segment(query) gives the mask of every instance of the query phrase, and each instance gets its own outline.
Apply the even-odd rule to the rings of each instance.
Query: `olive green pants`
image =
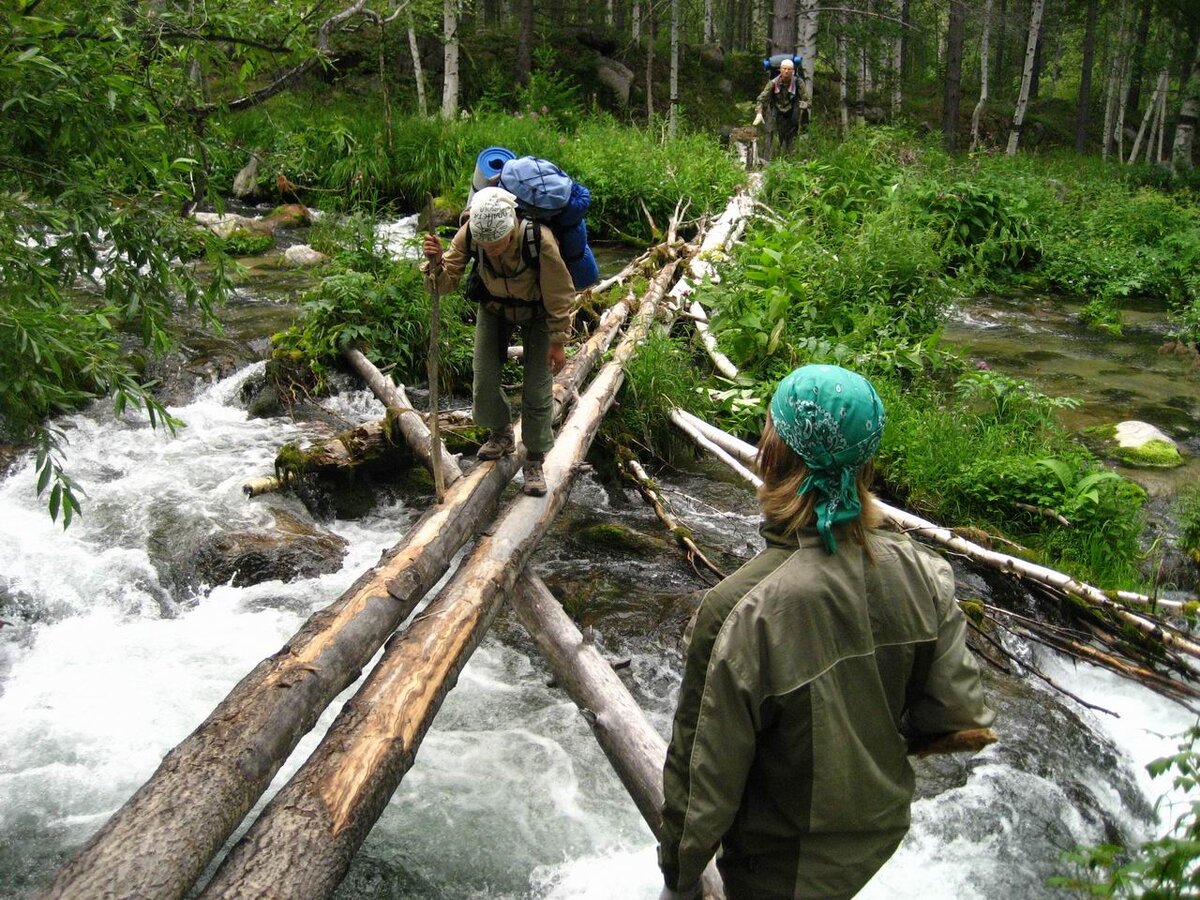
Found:
[[[507,338],[514,328],[522,333],[524,374],[521,404],[522,424],[522,440],[528,453],[543,454],[553,446],[552,415],[553,404],[552,377],[548,364],[549,336],[547,319],[544,312],[518,325],[505,324],[502,315],[490,311],[479,305],[477,309],[474,351],[473,392],[473,419],[476,424],[495,430],[501,429],[513,422],[512,411],[501,385],[501,368],[507,352]]]

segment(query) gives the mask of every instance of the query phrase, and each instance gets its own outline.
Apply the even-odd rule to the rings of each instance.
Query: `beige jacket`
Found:
[[[550,342],[564,344],[572,337],[572,323],[575,306],[575,291],[571,276],[561,255],[556,238],[548,227],[536,223],[541,232],[538,264],[528,267],[521,255],[521,228],[499,258],[488,257],[485,263],[475,262],[485,288],[494,297],[540,302],[546,311]],[[457,232],[444,256],[436,284],[439,291],[449,293],[456,289],[472,256],[468,252],[468,227],[465,223]],[[518,323],[527,318],[520,306],[503,308],[503,304],[488,304],[492,311],[503,311],[511,322]],[[427,287],[432,288],[434,283],[428,262],[422,266]],[[474,244],[474,254],[477,258],[483,252]]]

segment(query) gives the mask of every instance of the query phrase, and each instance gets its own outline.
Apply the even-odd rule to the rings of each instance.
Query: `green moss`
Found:
[[[279,449],[275,461],[275,472],[277,477],[285,483],[303,475],[308,470],[308,457],[297,445],[288,443]]]
[[[223,241],[225,251],[231,256],[254,256],[262,253],[274,246],[274,235],[260,233],[238,228]]]
[[[1171,442],[1160,440],[1151,440],[1137,447],[1126,447],[1114,446],[1108,451],[1113,458],[1127,465],[1141,467],[1170,468],[1182,465],[1183,461],[1176,447]]]
[[[575,539],[588,546],[607,550],[617,553],[645,556],[651,556],[662,552],[658,542],[628,527],[613,523],[598,523],[581,529],[575,533]]]

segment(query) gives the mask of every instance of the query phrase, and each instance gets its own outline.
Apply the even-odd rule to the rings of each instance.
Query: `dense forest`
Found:
[[[1200,585],[1200,410],[1200,190],[1195,133],[1200,107],[1200,5],[1194,0],[635,0],[96,0],[18,0],[0,17],[0,472],[31,458],[38,503],[65,526],[89,512],[88,483],[75,478],[67,415],[91,407],[177,433],[188,427],[162,377],[167,365],[228,325],[228,303],[279,263],[282,223],[302,224],[316,259],[286,301],[292,315],[260,345],[277,417],[333,392],[351,350],[410,386],[426,384],[433,303],[440,303],[437,386],[462,398],[471,384],[472,309],[460,294],[431,299],[411,258],[381,238],[380,224],[420,212],[421,226],[449,238],[466,200],[478,152],[494,145],[553,160],[591,190],[588,231],[617,268],[642,253],[675,254],[752,183],[754,215],[737,247],[711,259],[718,275],[691,286],[727,368],[706,353],[693,315],[645,336],[591,458],[599,477],[613,477],[634,450],[666,471],[685,470],[697,453],[671,420],[683,411],[752,443],[761,432],[772,387],[798,364],[835,362],[871,377],[889,413],[877,463],[884,496],[980,542],[1104,588],[1109,601],[1133,597],[1178,636],[1194,629]],[[1105,345],[1106,361],[1140,340],[1139,361],[1169,359],[1173,381],[1154,402],[1141,400],[1112,365],[1071,374],[1060,392],[1022,377],[1042,350],[991,354],[945,338],[954,309],[1028,320],[1064,319],[1071,341]],[[752,179],[743,164],[758,96],[774,54],[795,54],[812,106],[797,148]],[[1195,814],[1142,858],[1107,847],[1079,852],[1080,878],[1059,885],[1104,893],[1166,881],[1195,886]],[[1062,618],[1085,621],[1087,648],[1148,676],[1193,686],[1191,660],[1061,593]],[[1165,431],[1136,454],[1113,443],[1116,424],[1137,412]],[[592,331],[614,295],[582,294],[578,330]],[[0,613],[24,626],[22,601],[0,570]],[[305,461],[290,445],[275,460],[282,475],[302,479]],[[1000,627],[982,601],[959,597],[981,631]],[[1194,741],[1159,770],[1195,771]],[[1081,417],[1075,387],[1108,405]],[[234,210],[233,228],[200,227]],[[631,276],[637,291],[650,289],[645,272]]]

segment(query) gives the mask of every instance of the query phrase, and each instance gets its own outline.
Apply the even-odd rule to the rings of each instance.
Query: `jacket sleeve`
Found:
[[[910,728],[918,735],[932,735],[990,726],[996,714],[985,705],[979,667],[975,658],[965,645],[966,619],[954,598],[953,577],[948,565],[941,561],[944,571],[940,572],[938,596],[939,630],[928,675],[923,690],[908,711]]]
[[[680,696],[664,770],[664,807],[658,860],[668,887],[677,890],[697,881],[736,816],[756,747],[752,695],[730,661],[721,653],[719,637],[723,623],[708,604],[702,605],[688,650]]]
[[[575,296],[574,283],[561,254],[556,238],[548,227],[540,225],[541,239],[539,253],[539,283],[543,304],[547,312],[549,337],[552,343],[564,344],[572,339]]]
[[[774,81],[771,78],[756,99],[756,107],[761,110],[766,108],[772,93]]]
[[[440,294],[452,293],[457,287],[467,264],[470,260],[466,247],[468,225],[464,224],[455,234],[449,247],[443,255],[442,267],[437,274],[436,287]],[[427,290],[434,290],[435,281],[430,269],[430,263],[426,259],[421,268]]]

